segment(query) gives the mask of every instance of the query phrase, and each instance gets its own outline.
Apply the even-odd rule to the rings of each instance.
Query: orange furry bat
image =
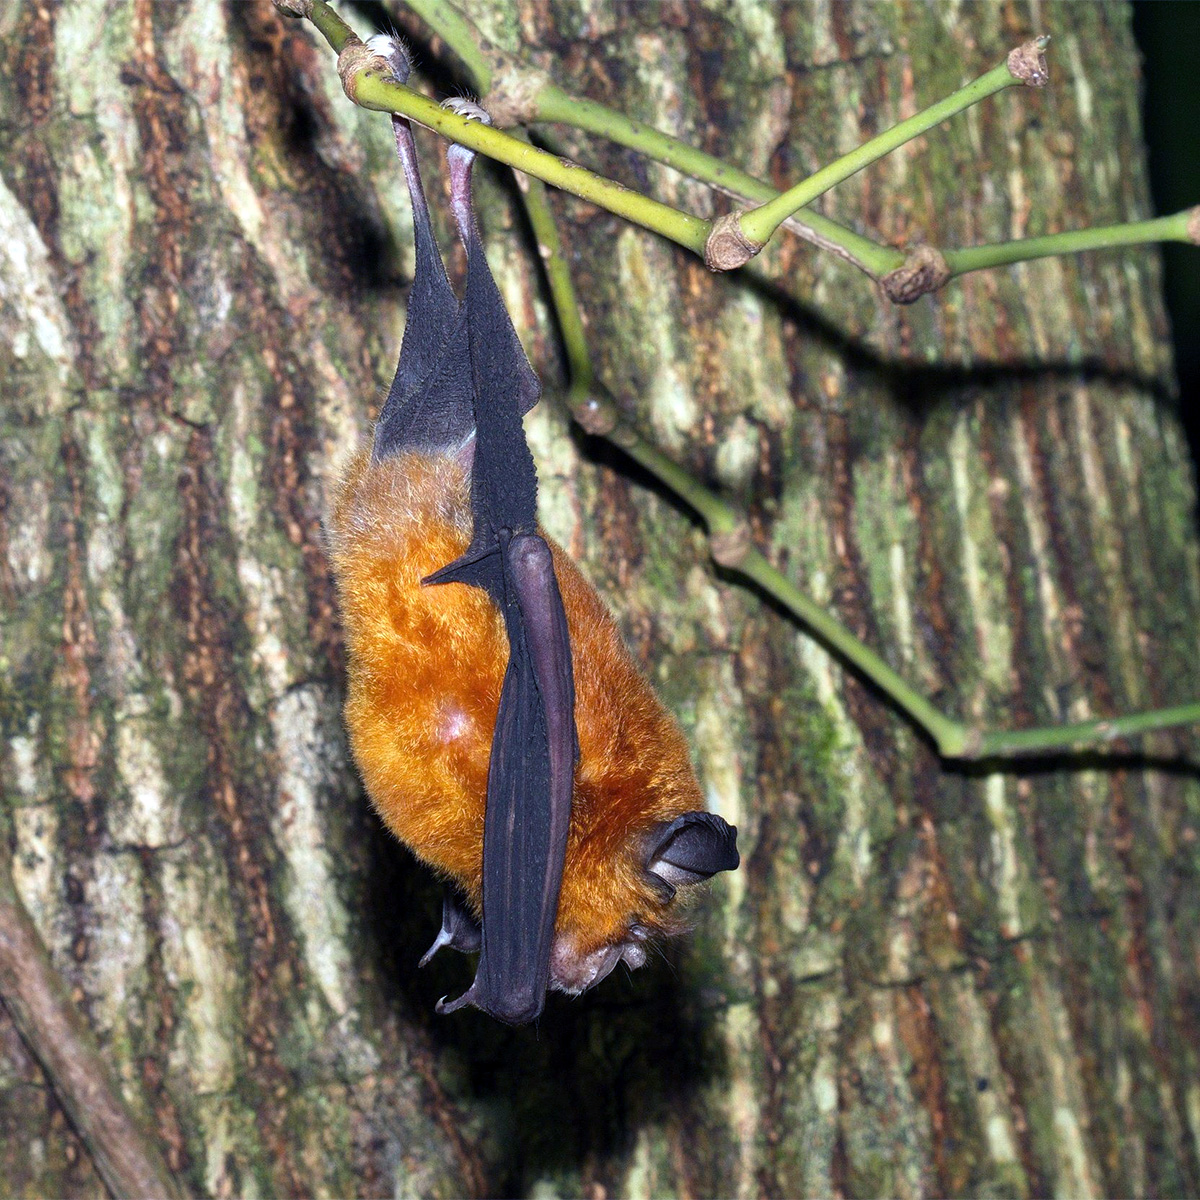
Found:
[[[704,811],[681,733],[638,672],[602,602],[564,553],[541,536],[535,517],[536,480],[519,421],[540,391],[487,269],[470,206],[471,154],[458,146],[449,150],[452,204],[468,257],[467,289],[461,305],[450,290],[432,234],[408,125],[394,117],[397,147],[413,200],[418,264],[399,366],[370,451],[356,457],[335,496],[330,541],[350,659],[347,728],[368,792],[390,829],[457,887],[470,910],[447,898],[441,932],[423,963],[442,945],[481,953],[475,981],[466,994],[439,1011],[472,1004],[507,1022],[525,1022],[540,1014],[548,986],[576,994],[598,983],[619,961],[641,966],[647,937],[680,931],[675,889],[737,866],[736,830]],[[403,52],[392,39],[375,40],[401,81],[408,75]]]

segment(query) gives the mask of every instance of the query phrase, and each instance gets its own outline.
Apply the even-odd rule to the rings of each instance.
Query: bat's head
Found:
[[[646,963],[648,945],[656,937],[681,932],[683,925],[680,914],[681,893],[723,871],[737,869],[740,860],[736,845],[737,829],[713,813],[694,811],[657,825],[647,834],[633,838],[630,865],[610,876],[608,895],[587,910],[588,920],[568,923],[555,937],[550,966],[550,986],[570,994],[579,994],[600,983],[620,962],[635,970]]]

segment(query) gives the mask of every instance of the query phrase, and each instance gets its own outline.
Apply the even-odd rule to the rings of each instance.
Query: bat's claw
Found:
[[[441,948],[447,945],[451,944],[451,938],[443,927],[438,933],[433,943],[419,961],[418,968],[424,968]]]

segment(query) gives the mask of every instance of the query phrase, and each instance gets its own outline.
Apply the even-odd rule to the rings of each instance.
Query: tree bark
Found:
[[[549,396],[529,419],[545,523],[610,601],[633,647],[689,735],[710,805],[739,826],[744,865],[696,907],[696,931],[664,961],[577,1001],[553,1000],[538,1029],[505,1030],[472,1013],[435,1019],[432,1004],[469,978],[465,961],[413,969],[437,925],[438,888],[369,813],[342,737],[342,647],[320,526],[331,481],[368,428],[395,362],[412,262],[409,212],[385,117],[351,107],[313,29],[255,3],[19,0],[0,14],[0,766],[16,888],[131,1107],[186,1188],[199,1195],[1182,1195],[1200,1191],[1200,780],[1194,730],[1154,735],[1125,752],[963,768],[945,766],[910,724],[795,624],[712,567],[690,516],[612,450],[575,434],[551,395],[561,376],[555,334],[510,179],[481,170],[480,206],[492,263]],[[570,198],[555,196],[600,373],[630,418],[700,476],[738,499],[775,562],[948,710],[982,723],[1021,727],[1181,702],[1200,694],[1200,576],[1193,478],[1176,418],[1155,252],[1102,253],[974,275],[900,310],[844,262],[786,235],[744,273],[716,278],[694,257]],[[1148,209],[1128,11],[1111,5],[619,4],[597,0],[490,0],[471,11],[493,40],[567,84],[784,185],[980,73],[1033,33],[1054,34],[1051,87],[1003,93],[850,180],[823,201],[825,213],[895,243],[960,245],[1146,216]],[[0,1188],[6,1195],[102,1196],[104,1187],[50,1080],[0,1012]],[[665,169],[556,128],[569,156],[705,216],[725,202]],[[442,86],[454,62],[411,16],[392,13]],[[431,199],[444,196],[433,137],[419,134]]]

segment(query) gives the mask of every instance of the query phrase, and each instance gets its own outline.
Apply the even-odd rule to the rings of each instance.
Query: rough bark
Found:
[[[603,592],[689,736],[711,805],[740,826],[745,866],[698,907],[696,933],[663,963],[551,1008],[538,1030],[502,1031],[474,1013],[434,1020],[432,1002],[466,980],[465,963],[412,970],[436,923],[437,889],[370,816],[342,740],[339,630],[320,536],[325,493],[367,424],[395,360],[411,263],[408,214],[385,117],[353,109],[313,31],[255,3],[19,0],[0,12],[0,768],[17,889],[132,1105],[190,1190],[211,1195],[664,1195],[1195,1194],[1200,1188],[1200,784],[1193,730],[1147,738],[1139,753],[951,770],[890,706],[771,606],[713,571],[690,518],[603,445],[580,440],[551,401],[530,418],[546,523]],[[995,724],[1048,723],[1182,701],[1200,693],[1200,583],[1192,477],[1173,410],[1155,253],[1100,254],[973,276],[900,311],[842,261],[786,237],[739,276],[713,278],[695,258],[570,199],[556,197],[601,373],[640,428],[742,503],[774,560],[949,710]],[[842,185],[824,211],[898,243],[964,244],[1147,215],[1129,14],[1113,5],[620,4],[607,0],[496,0],[473,13],[499,45],[527,54],[563,82],[783,184],[982,71],[1035,31],[1056,36],[1048,90],[1005,93]],[[0,1190],[9,1195],[103,1195],[102,1183],[38,1065],[0,1012]],[[535,363],[552,389],[559,370],[554,337],[510,182],[494,172],[480,189],[490,255]],[[703,186],[558,130],[570,155],[704,214],[714,202]],[[430,68],[449,61],[399,12]]]

